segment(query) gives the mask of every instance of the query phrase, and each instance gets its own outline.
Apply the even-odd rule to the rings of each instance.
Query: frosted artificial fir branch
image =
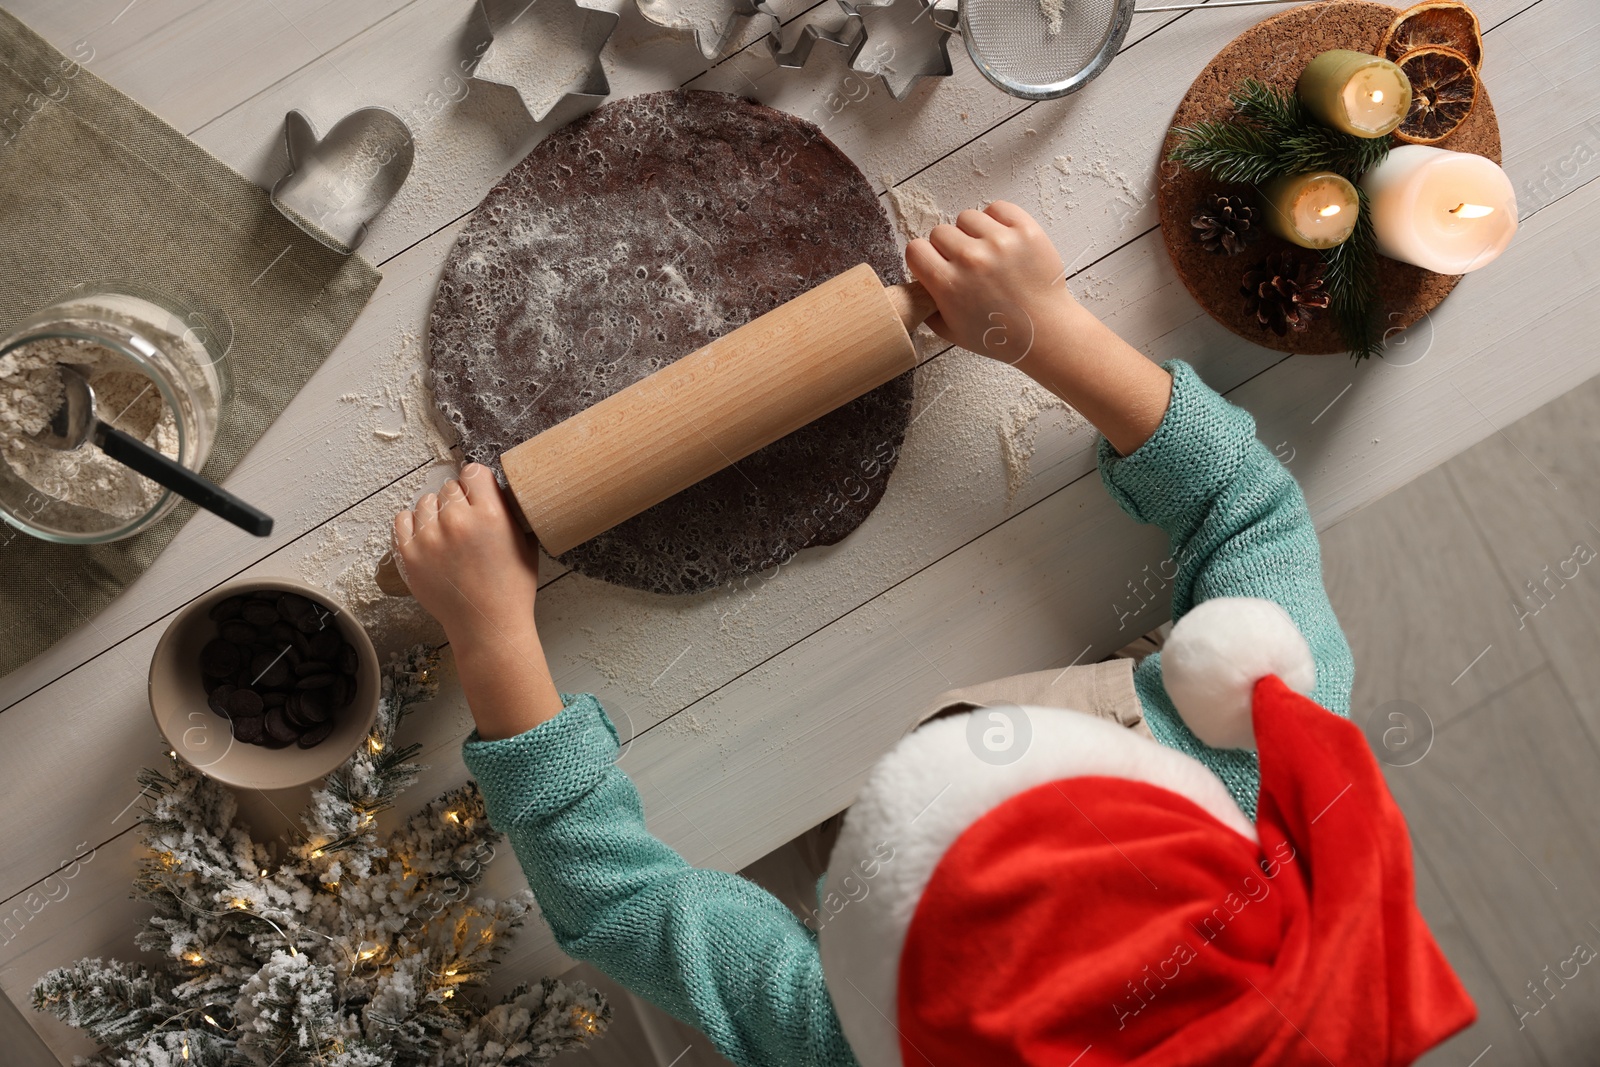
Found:
[[[395,731],[409,710],[437,692],[438,655],[420,647],[387,665],[376,724],[354,754],[313,792],[295,841],[256,843],[239,823],[232,793],[169,753],[169,766],[140,773],[148,799],[141,831],[150,850],[134,882],[135,894],[153,908],[134,941],[162,959],[152,967],[89,959],[49,972],[34,987],[34,1003],[107,1047],[86,1063],[104,1067],[534,1067],[602,1032],[611,1010],[599,992],[546,979],[489,1005],[480,992],[533,903],[526,890],[502,902],[474,896],[499,837],[489,826],[481,795],[472,782],[436,798],[387,834],[380,834],[377,819],[416,778],[415,746],[396,746]]]

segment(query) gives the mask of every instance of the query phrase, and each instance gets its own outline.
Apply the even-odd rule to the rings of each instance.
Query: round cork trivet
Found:
[[[1375,53],[1399,9],[1361,0],[1322,0],[1264,20],[1226,46],[1193,83],[1174,115],[1172,127],[1226,119],[1233,114],[1228,98],[1245,78],[1254,78],[1280,90],[1293,91],[1302,69],[1317,55],[1333,48]],[[1157,200],[1164,240],[1179,276],[1203,308],[1215,319],[1240,336],[1273,350],[1308,354],[1342,353],[1347,350],[1332,314],[1324,313],[1304,332],[1280,337],[1247,313],[1241,288],[1243,273],[1272,253],[1295,247],[1268,232],[1235,256],[1207,252],[1195,237],[1191,221],[1206,197],[1215,192],[1254,198],[1252,187],[1222,184],[1204,175],[1163,161],[1159,169]],[[1380,319],[1386,332],[1406,328],[1439,304],[1460,280],[1379,256],[1377,284]],[[1476,104],[1464,124],[1436,147],[1479,154],[1501,162],[1500,130],[1486,90],[1481,85]],[[1170,130],[1161,157],[1165,161],[1177,143]]]
[[[459,431],[465,457],[497,468],[499,454],[859,263],[868,262],[886,284],[904,280],[900,256],[879,200],[862,172],[811,123],[727,93],[668,91],[610,102],[545,139],[488,194],[447,258],[430,321],[431,386],[443,415]],[[914,379],[909,371],[560,556],[561,562],[590,577],[657,593],[698,593],[780,565],[804,547],[836,544],[863,522],[885,492],[910,416]]]

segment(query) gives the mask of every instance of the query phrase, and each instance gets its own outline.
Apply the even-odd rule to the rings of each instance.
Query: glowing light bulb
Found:
[[[1473,219],[1486,217],[1493,214],[1496,209],[1486,206],[1466,203],[1462,203],[1451,209],[1450,213],[1459,218]]]
[[[231,900],[229,906],[235,909],[242,910],[249,908],[249,901],[241,897],[236,897]]]
[[[214,1027],[220,1027],[217,1022],[210,1014],[202,1013],[205,1021],[210,1025]]]
[[[445,818],[451,822],[459,824],[461,821],[461,817],[459,812],[452,810],[445,813]]]
[[[198,952],[192,952],[185,955],[185,959],[192,964],[198,965],[204,963],[204,956]]]
[[[442,999],[449,999],[453,997],[455,993],[454,988],[446,988],[440,992]]]
[[[380,949],[376,947],[364,949],[359,952],[359,958],[363,960],[371,959],[379,953]]]
[[[368,738],[368,747],[370,752],[375,754],[381,752],[384,746],[381,740],[375,737]]]
[[[189,1044],[185,1038],[182,1045],[182,1053],[183,1059],[188,1060],[190,1057]]]
[[[1375,89],[1370,94],[1370,100],[1374,103],[1380,103],[1384,100],[1385,96],[1384,92],[1380,89]]]
[[[310,854],[312,858],[319,858],[323,857],[324,853],[323,849],[318,848],[313,850]]]
[[[1341,213],[1342,207],[1336,204],[1332,204],[1322,208],[1319,212],[1320,216],[1326,218],[1332,217]]]
[[[443,972],[447,976],[455,976],[458,972],[458,968],[452,965]]]

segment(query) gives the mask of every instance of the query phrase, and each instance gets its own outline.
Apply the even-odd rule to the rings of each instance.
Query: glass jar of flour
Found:
[[[230,338],[218,334],[212,317],[133,283],[81,286],[23,322],[0,342],[0,518],[18,530],[48,541],[73,544],[101,543],[128,537],[154,524],[177,504],[179,497],[110,459],[89,443],[71,451],[54,451],[31,437],[49,421],[61,399],[60,366],[66,363],[87,377],[96,397],[96,416],[199,472],[210,454],[232,388],[227,356]],[[0,528],[0,546],[16,535]]]

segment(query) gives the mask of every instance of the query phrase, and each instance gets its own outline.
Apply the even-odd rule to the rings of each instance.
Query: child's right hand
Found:
[[[403,573],[417,601],[443,626],[452,646],[462,686],[482,740],[514,737],[558,715],[563,707],[539,641],[533,613],[537,583],[537,552],[516,522],[490,469],[472,462],[435,494],[423,495],[414,509],[398,512],[394,524],[394,549],[403,565]]]
[[[399,511],[394,522],[394,549],[403,564],[405,577],[415,598],[442,625],[452,642],[533,632],[533,602],[537,587],[537,554],[531,542],[512,517],[491,470],[475,462],[464,467],[459,478],[448,481],[437,494],[425,494],[412,510]]]
[[[1037,335],[1061,337],[1070,327],[1066,320],[1078,306],[1064,283],[1064,264],[1047,234],[1025,211],[1010,202],[994,201],[984,211],[966,210],[958,214],[955,225],[940,224],[927,237],[914,240],[907,245],[906,260],[911,272],[933,298],[939,310],[927,322],[941,338],[968,350],[1015,365],[1031,350]]]

